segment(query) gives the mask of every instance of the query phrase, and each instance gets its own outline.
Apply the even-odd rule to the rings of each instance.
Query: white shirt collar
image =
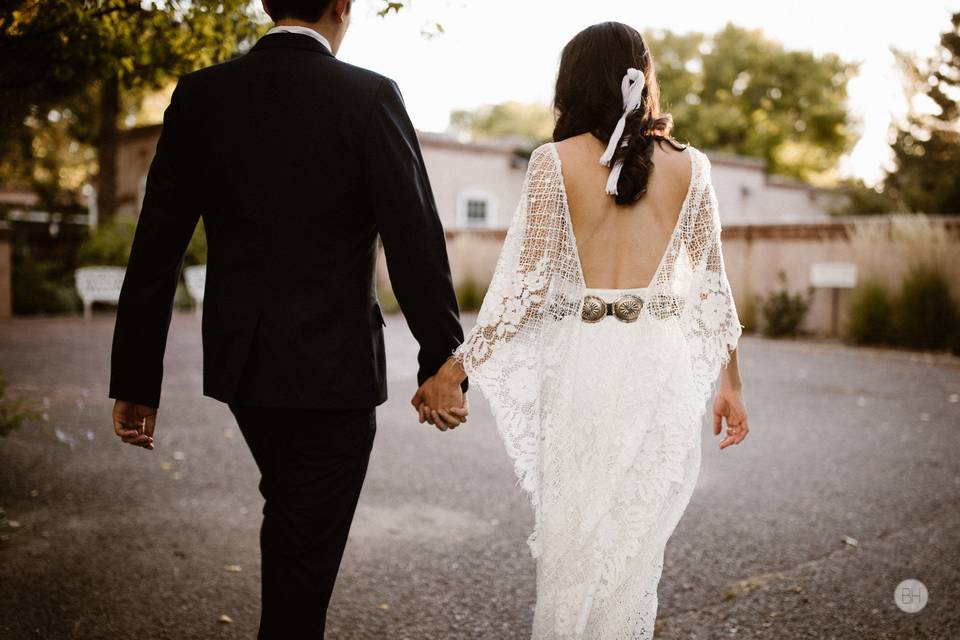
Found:
[[[293,25],[284,25],[282,26],[275,26],[268,31],[265,35],[269,35],[275,33],[292,33],[306,35],[314,38],[328,49],[332,53],[333,51],[329,41],[321,34],[315,30],[308,27]]]

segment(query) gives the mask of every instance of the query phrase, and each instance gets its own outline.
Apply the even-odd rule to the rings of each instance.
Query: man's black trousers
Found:
[[[230,404],[232,411],[261,473],[259,488],[265,500],[260,538],[262,559],[262,605],[259,640],[323,638],[326,612],[365,475],[376,430],[375,409],[328,411],[309,409],[243,406]]]

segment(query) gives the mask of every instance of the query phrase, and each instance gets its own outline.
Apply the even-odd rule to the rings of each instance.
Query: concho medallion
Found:
[[[606,316],[607,310],[607,305],[602,299],[596,296],[588,295],[584,297],[584,303],[582,309],[582,319],[586,322],[593,323],[598,322]]]
[[[643,303],[642,299],[633,295],[625,295],[618,298],[613,304],[614,315],[620,320],[624,322],[632,322],[638,319]]]

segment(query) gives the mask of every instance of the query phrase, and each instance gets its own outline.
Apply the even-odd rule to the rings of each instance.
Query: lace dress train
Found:
[[[653,352],[676,353],[671,347],[682,348],[682,335],[676,323],[624,323],[610,317],[583,327],[578,346],[569,365],[573,371],[571,420],[545,433],[540,458],[544,479],[539,507],[538,554],[538,596],[532,637],[536,640],[574,637],[601,640],[651,638],[656,617],[658,584],[662,570],[664,547],[692,495],[700,464],[699,415],[683,409],[693,381],[684,368],[676,368],[665,388],[653,389],[650,384],[668,364]],[[623,293],[648,298],[648,288],[623,290],[584,289],[610,303]],[[645,358],[640,344],[648,345]]]
[[[635,290],[601,290],[586,288],[563,181],[561,162],[553,144],[545,144],[532,153],[521,197],[475,327],[454,354],[488,402],[522,488],[529,493],[536,521],[528,543],[537,563],[537,599],[532,636],[534,640],[647,640],[653,636],[664,548],[691,497],[700,467],[700,428],[720,371],[742,331],[723,263],[718,208],[707,156],[692,147],[686,148],[693,169],[690,186],[668,246],[648,287]],[[644,299],[637,320],[625,323],[609,316],[594,324],[582,321],[584,295],[597,295],[609,301],[626,292]]]

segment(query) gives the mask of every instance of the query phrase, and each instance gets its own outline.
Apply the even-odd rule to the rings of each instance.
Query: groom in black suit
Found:
[[[466,387],[431,378],[463,339],[442,230],[416,137],[395,82],[335,58],[350,21],[350,0],[265,0],[265,9],[278,24],[243,57],[181,77],[165,114],[121,294],[113,342],[110,397],[115,399],[114,428],[123,441],[152,450],[167,333],[184,251],[202,215],[209,250],[203,317],[204,394],[229,404],[261,472],[260,490],[265,500],[261,540],[263,585],[260,638],[317,638],[323,635],[325,614],[365,474],[376,427],[375,407],[387,398],[382,315],[374,287],[378,235],[383,244],[393,288],[411,330],[420,344],[418,381],[430,407],[463,407]]]

